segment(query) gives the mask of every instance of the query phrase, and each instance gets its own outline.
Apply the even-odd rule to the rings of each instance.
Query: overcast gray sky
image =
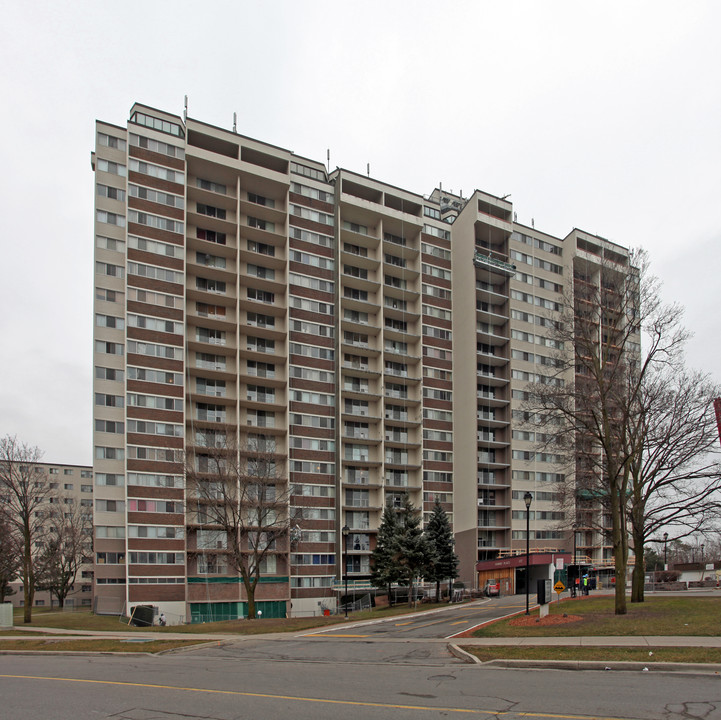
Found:
[[[438,185],[469,194],[475,187],[499,195],[510,193],[519,220],[562,238],[575,226],[625,245],[648,248],[668,299],[683,303],[695,337],[688,349],[688,365],[712,372],[718,381],[721,232],[721,41],[721,2],[555,2],[551,1],[397,2],[245,2],[154,2],[129,0],[119,5],[99,2],[5,2],[0,40],[0,104],[0,290],[2,334],[0,349],[0,436],[10,433],[44,449],[46,462],[91,464],[93,183],[90,160],[96,118],[123,125],[134,100],[181,114],[186,93],[191,117],[229,128],[237,111],[239,132],[323,161],[329,147],[332,164],[364,173],[369,162],[372,176],[425,195]]]

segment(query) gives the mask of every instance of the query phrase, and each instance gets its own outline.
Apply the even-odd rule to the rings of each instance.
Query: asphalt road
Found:
[[[484,599],[471,604],[453,605],[434,612],[388,620],[381,623],[359,626],[356,635],[373,639],[390,638],[448,638],[466,631],[483,623],[525,610],[525,598],[518,596],[511,596],[504,598]],[[326,636],[333,635],[339,636],[354,634],[354,630],[345,628],[341,631],[333,630],[321,634]],[[533,600],[535,605],[535,594]]]
[[[297,647],[290,643],[282,660],[257,658],[252,653],[224,654],[204,649],[165,656],[0,656],[0,716],[4,720],[108,718],[128,720],[263,719],[323,720],[353,718],[408,720],[463,717],[500,718],[507,720],[612,720],[721,720],[721,685],[717,676],[630,672],[586,672],[502,670],[462,664],[450,658],[444,666],[437,657],[426,663],[419,657],[380,659],[373,662],[354,661],[357,643],[347,643],[345,661],[318,658],[313,662],[292,659]],[[324,646],[310,639],[303,641],[317,647]]]

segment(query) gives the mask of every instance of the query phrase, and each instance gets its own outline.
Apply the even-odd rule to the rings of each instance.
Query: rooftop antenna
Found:
[[[328,147],[327,152],[327,166],[329,172],[330,170],[330,150]]]
[[[367,176],[370,177],[370,163],[367,163]]]
[[[237,134],[237,114],[235,111],[233,114],[233,133],[236,134]]]
[[[184,121],[187,121],[188,103],[188,97],[186,94],[184,97]]]
[[[535,221],[533,217],[531,220],[531,224],[532,228],[535,228]]]

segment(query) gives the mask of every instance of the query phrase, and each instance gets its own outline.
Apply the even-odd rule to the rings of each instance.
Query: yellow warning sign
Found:
[[[563,592],[566,588],[562,581],[558,581],[554,586],[554,590],[559,594]]]

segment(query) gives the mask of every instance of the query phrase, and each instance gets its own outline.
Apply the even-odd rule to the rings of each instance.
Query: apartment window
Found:
[[[451,300],[451,291],[447,289],[441,288],[432,285],[424,284],[422,286],[422,293],[429,296],[444,300]]]
[[[266,231],[273,232],[275,231],[275,224],[269,221],[251,216],[247,216],[247,223],[250,228],[251,227]]]
[[[130,136],[130,144],[133,146],[141,147],[152,151],[158,153],[181,159],[185,157],[184,149],[167,143],[146,137],[131,133]],[[171,133],[176,134],[182,137],[181,133]],[[153,117],[149,120],[155,120]]]
[[[98,183],[96,187],[97,196],[117,200],[124,203],[126,196],[125,190],[123,189],[105,185]]]
[[[440,259],[450,261],[451,257],[450,251],[427,243],[421,243],[421,252],[432,256]]]
[[[124,253],[125,251],[125,244],[124,240],[121,240],[98,235],[96,238],[96,244],[98,248],[105,249],[115,252]]]
[[[196,238],[221,245],[226,245],[226,234],[207,229],[197,228],[196,233]]]
[[[335,421],[332,417],[303,414],[290,414],[290,424],[307,427],[330,429],[334,429],[335,425]]]
[[[118,317],[96,314],[96,326],[101,327],[119,329],[124,329],[124,320]]]
[[[172,283],[183,284],[183,273],[170,270],[170,269],[133,262],[128,262],[128,274],[154,279]]]
[[[127,173],[127,169],[125,165],[99,158],[96,160],[97,170],[117,175],[123,177],[125,177]]]
[[[291,182],[291,192],[323,202],[328,203],[333,203],[334,199],[333,193],[324,191],[294,182]]]
[[[290,226],[289,233],[290,238],[297,239],[324,247],[333,247],[333,238],[329,236]]]
[[[124,460],[125,452],[124,454],[124,449],[111,447],[97,446],[95,448],[95,456],[97,459],[116,460]]]
[[[424,224],[422,232],[429,235],[441,238],[445,240],[450,240],[450,231],[445,230],[426,224]]]
[[[183,410],[183,400],[178,398],[173,398],[161,396],[139,394],[137,393],[128,393],[127,397],[128,407],[143,407],[155,409],[167,410],[179,412]]]
[[[103,432],[121,434],[124,432],[124,423],[117,421],[100,420],[96,419],[95,424],[95,430],[98,432]]]
[[[184,553],[162,552],[130,552],[130,564],[171,564],[182,565],[185,561]]]
[[[313,221],[322,224],[333,226],[334,224],[334,218],[332,215],[294,204],[290,204],[289,209],[290,215]]]
[[[289,353],[301,356],[320,359],[333,361],[335,357],[335,352],[331,349],[292,342],[289,346]]]
[[[97,221],[100,222],[121,227],[125,227],[125,216],[103,210],[97,210],[96,215]]]
[[[151,202],[181,209],[184,209],[184,200],[183,196],[171,194],[148,188],[132,184],[129,187],[130,196],[139,198]]]
[[[183,349],[179,347],[145,342],[131,341],[128,341],[128,353],[137,354],[152,357],[161,357],[170,359],[181,360],[183,357]]]
[[[252,351],[264,353],[275,354],[275,341],[265,338],[249,336],[247,339],[247,349]]]
[[[100,132],[98,132],[97,141],[99,145],[123,151],[126,149],[126,140]]]
[[[122,356],[124,348],[123,344],[119,343],[115,343],[102,341],[95,341],[95,351],[98,353],[105,354],[118,355]]]
[[[249,202],[259,205],[272,208],[275,207],[275,202],[274,200],[260,195],[255,193],[248,192],[247,195]]]
[[[247,299],[267,304],[273,304],[275,300],[275,296],[273,292],[265,291],[250,287],[247,290]]]
[[[275,256],[275,250],[274,246],[259,242],[251,241],[249,240],[247,243],[247,247],[249,251],[273,257]]]
[[[448,341],[452,340],[452,333],[450,330],[446,330],[439,328],[433,326],[423,325],[423,335],[426,337],[430,337],[441,340]]]
[[[300,297],[290,296],[289,299],[289,305],[290,307],[320,314],[330,315],[330,316],[334,315],[334,308],[332,304],[328,303],[319,302]]]
[[[312,254],[291,249],[289,253],[289,259],[292,261],[301,263],[322,269],[333,270],[335,266],[334,260]]]
[[[262,279],[273,280],[275,279],[275,271],[272,269],[257,265],[248,263],[247,268],[247,273],[252,276],[257,277]]]
[[[333,406],[335,402],[334,396],[328,394],[297,391],[291,391],[291,399],[296,402],[318,405],[329,406]]]
[[[107,288],[96,287],[96,299],[101,301],[110,302],[122,302],[123,297],[123,293],[113,290],[105,289]]]
[[[183,132],[180,125],[175,123],[158,118],[139,112],[135,112],[131,118],[131,122],[178,137],[183,137]]]
[[[196,210],[198,214],[216,218],[221,219],[226,219],[226,212],[224,209],[220,208],[210,205],[202,203],[197,203]]]
[[[182,234],[184,231],[184,223],[160,216],[155,215],[130,209],[128,212],[128,218],[129,222],[143,225],[172,233]]]
[[[344,297],[346,298],[368,302],[368,292],[366,291],[348,287],[344,287]]]
[[[142,162],[135,159],[131,158],[129,162],[130,170],[136,172],[143,174],[173,183],[180,184],[184,184],[184,173],[170,169],[166,167],[152,164],[153,163]]]
[[[120,395],[114,395],[102,393],[95,393],[95,404],[99,406],[112,407],[124,407],[124,398]]]
[[[296,174],[307,177],[324,182],[326,181],[326,176],[325,171],[309,167],[295,162],[290,162],[290,172]]]

